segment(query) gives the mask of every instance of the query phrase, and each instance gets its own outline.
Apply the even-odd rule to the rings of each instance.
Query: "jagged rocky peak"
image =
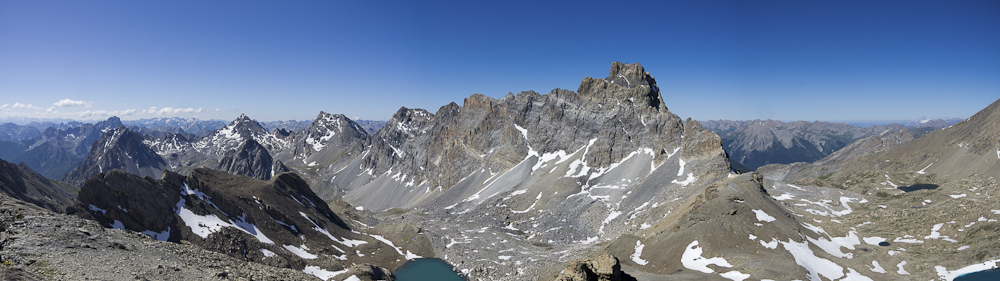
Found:
[[[231,134],[238,134],[243,137],[249,137],[253,135],[267,134],[267,130],[259,123],[253,120],[246,115],[242,114],[222,130],[227,132]]]
[[[217,170],[236,175],[243,175],[262,180],[269,180],[273,174],[273,160],[266,148],[253,139],[248,139],[241,145],[237,149],[226,152],[219,164]]]
[[[435,115],[424,109],[416,108],[412,109],[404,107],[401,107],[393,116],[390,120],[399,122],[404,123],[408,123],[412,121],[421,120],[425,120],[429,119]],[[440,111],[441,111],[450,106],[458,107],[457,104],[451,103],[450,104],[442,107]]]
[[[315,120],[311,125],[309,129],[309,134],[318,137],[326,135],[326,140],[328,140],[336,134],[347,133],[356,138],[367,138],[367,132],[359,125],[349,118],[342,114],[331,114],[321,111]]]
[[[144,138],[141,134],[132,131],[126,127],[122,126],[106,132],[99,140],[94,142],[87,157],[83,162],[64,177],[62,181],[78,186],[82,185],[86,179],[95,174],[116,169],[122,169],[127,172],[141,176],[150,176],[158,179],[162,171],[168,167],[163,158],[156,153],[144,143]]]
[[[635,106],[645,105],[658,111],[666,111],[667,109],[654,79],[639,63],[626,64],[619,62],[613,62],[608,78],[602,79],[597,79],[589,77],[583,79],[577,92],[582,98],[593,100],[602,104],[616,104],[629,103]]]

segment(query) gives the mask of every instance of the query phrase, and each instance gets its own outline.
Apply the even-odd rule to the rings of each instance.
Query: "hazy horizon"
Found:
[[[929,1],[824,2],[781,1],[749,2],[744,1],[560,2],[344,2],[309,1],[276,3],[228,1],[158,2],[112,1],[0,1],[0,108],[0,118],[11,116],[100,120],[116,115],[126,120],[168,116],[231,120],[243,113],[259,120],[312,120],[320,110],[365,120],[387,120],[401,106],[433,110],[478,92],[494,98],[529,90],[544,94],[556,88],[576,90],[584,77],[605,78],[612,61],[637,62],[656,78],[667,107],[680,117],[701,120],[902,120],[968,117],[1000,97],[1000,15],[1000,2],[975,0],[952,3]]]

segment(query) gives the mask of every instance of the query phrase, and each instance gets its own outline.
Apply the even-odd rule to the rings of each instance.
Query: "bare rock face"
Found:
[[[659,111],[663,111],[667,110],[655,81],[651,75],[638,63],[626,64],[619,62],[613,62],[609,75],[606,79],[596,79],[588,77],[583,80],[578,91],[581,97],[601,102],[614,101],[621,102],[627,100],[631,103],[648,106]]]
[[[144,138],[141,134],[132,131],[126,127],[119,127],[106,132],[99,141],[94,142],[88,156],[83,162],[64,177],[62,181],[78,186],[82,185],[90,176],[115,169],[120,169],[136,175],[158,178],[163,170],[168,168],[166,161],[151,149],[143,142]]]
[[[448,188],[474,171],[482,169],[499,170],[509,169],[525,158],[560,151],[574,151],[587,148],[585,159],[588,166],[602,168],[618,162],[639,149],[651,149],[657,161],[668,158],[668,154],[681,146],[681,137],[684,130],[681,119],[667,110],[654,79],[638,64],[626,64],[614,62],[608,79],[584,78],[578,92],[556,89],[544,96],[532,91],[510,94],[499,100],[479,94],[465,98],[463,106],[453,103],[443,106],[434,115],[424,110],[401,108],[371,140],[371,148],[363,158],[361,167],[373,175],[379,175],[392,170],[394,174],[406,175],[417,184],[426,181],[429,186]]]
[[[595,258],[592,258],[579,260],[575,260],[566,267],[563,273],[556,277],[555,281],[609,281],[636,280],[621,270],[621,267],[617,258],[609,254],[603,254]]]
[[[262,180],[269,180],[274,174],[272,169],[274,164],[271,156],[267,149],[252,139],[249,139],[241,145],[235,150],[226,152],[216,169],[235,175],[243,175]]]

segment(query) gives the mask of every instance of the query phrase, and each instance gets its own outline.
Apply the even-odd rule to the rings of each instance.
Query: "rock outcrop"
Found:
[[[609,254],[603,254],[595,258],[576,260],[570,263],[560,275],[556,277],[555,281],[619,281],[634,280],[636,279],[621,271],[621,267],[617,258]]]

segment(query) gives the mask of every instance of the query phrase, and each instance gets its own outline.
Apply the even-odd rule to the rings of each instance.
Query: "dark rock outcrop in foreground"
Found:
[[[621,267],[617,258],[608,254],[603,254],[598,257],[580,260],[575,260],[569,264],[563,272],[554,280],[559,281],[621,281],[636,280],[633,277],[621,271]]]
[[[0,160],[0,192],[10,197],[19,199],[56,212],[62,212],[67,207],[72,204],[71,197],[67,192],[57,187],[43,176],[37,173],[22,163],[21,165],[15,165],[6,161]]]
[[[400,228],[395,231],[378,231],[379,227],[368,229],[352,229],[319,198],[312,192],[308,184],[295,173],[283,173],[265,181],[202,168],[198,168],[187,177],[168,171],[164,171],[162,180],[143,178],[119,170],[98,174],[88,180],[79,194],[76,209],[86,217],[92,217],[106,227],[124,229],[149,235],[159,240],[175,242],[187,241],[200,247],[247,261],[285,268],[292,268],[319,276],[343,270],[355,264],[372,264],[387,268],[396,268],[410,259],[434,255],[426,237],[417,235],[418,227]],[[392,245],[384,241],[396,241]]]

